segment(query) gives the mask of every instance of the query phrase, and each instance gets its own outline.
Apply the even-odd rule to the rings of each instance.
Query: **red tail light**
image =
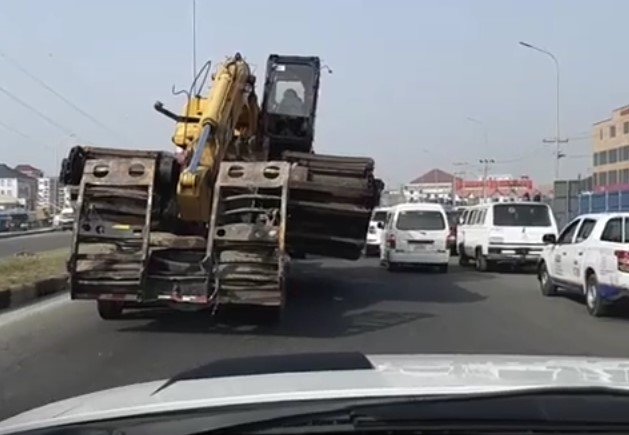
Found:
[[[387,245],[390,249],[394,249],[396,248],[396,244],[395,235],[393,234],[389,234],[386,241]]]
[[[629,272],[629,251],[625,251],[619,250],[614,252],[615,255],[617,259],[617,267],[619,271],[624,272]]]

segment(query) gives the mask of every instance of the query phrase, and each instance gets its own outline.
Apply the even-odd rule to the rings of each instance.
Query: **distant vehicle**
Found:
[[[450,255],[453,256],[457,255],[457,238],[458,224],[461,217],[465,210],[466,209],[462,207],[459,207],[446,211],[450,228],[450,233],[448,237],[448,246],[450,250]]]
[[[65,230],[72,230],[74,224],[75,212],[72,208],[65,208],[60,211],[60,213],[54,216],[53,221],[53,226],[58,229]]]
[[[459,227],[461,231],[461,238],[458,242],[459,246],[459,263],[465,266],[472,259],[478,271],[486,271],[499,263],[509,263],[519,265],[537,263],[544,246],[543,237],[548,234],[557,235],[557,225],[551,209],[548,205],[537,202],[520,202],[516,203],[495,203],[478,205],[469,208],[465,214],[463,223]]]
[[[378,207],[375,208],[369,223],[365,249],[365,255],[368,256],[376,254],[379,254],[381,245],[385,221],[387,212],[391,207]]]
[[[448,236],[450,232],[447,217],[442,205],[431,203],[409,203],[395,206],[389,213],[384,233],[385,243],[384,264],[388,270],[394,270],[403,265],[431,265],[438,266],[439,270],[444,273],[448,271],[449,252],[447,244]]]
[[[552,233],[544,237],[546,243],[538,267],[538,277],[542,293],[547,296],[556,295],[558,287],[579,292],[584,295],[588,313],[594,316],[603,316],[609,306],[619,300],[629,296],[629,212],[612,212],[597,214],[585,214],[574,219],[563,229],[558,238]]]

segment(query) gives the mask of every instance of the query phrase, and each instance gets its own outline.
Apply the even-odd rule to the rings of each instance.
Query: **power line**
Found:
[[[105,130],[123,140],[126,141],[124,137],[114,130],[100,121],[100,120],[90,114],[67,98],[62,94],[53,88],[44,81],[31,73],[20,64],[1,51],[0,52],[0,56],[24,74],[61,100],[76,111],[91,121]]]
[[[24,107],[33,112],[46,121],[50,124],[63,131],[67,134],[76,136],[71,130],[55,121],[21,99],[9,91],[4,88],[5,87],[0,86],[0,91]]]
[[[27,140],[35,142],[34,141],[34,139],[25,133],[7,124],[2,121],[0,121],[0,126],[4,128],[4,129],[21,137]]]

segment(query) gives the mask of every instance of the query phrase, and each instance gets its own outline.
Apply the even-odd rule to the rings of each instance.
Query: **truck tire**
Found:
[[[538,279],[540,283],[540,287],[541,293],[545,296],[555,296],[557,293],[557,288],[552,281],[550,276],[545,262],[541,262],[541,263],[538,269]]]
[[[448,272],[448,264],[442,264],[444,265],[439,265],[438,268],[439,273],[443,273],[444,274]]]
[[[589,314],[595,317],[601,317],[606,314],[607,308],[598,290],[598,283],[596,275],[594,273],[590,273],[587,277],[586,282],[585,296],[586,302],[586,307]]]
[[[121,302],[113,301],[106,301],[100,300],[96,302],[99,315],[102,319],[107,320],[119,319],[121,317],[123,310],[123,305]]]

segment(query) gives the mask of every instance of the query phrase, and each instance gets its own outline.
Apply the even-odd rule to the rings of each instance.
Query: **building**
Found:
[[[610,118],[598,122],[593,125],[593,186],[595,191],[609,191],[629,189],[629,105],[613,110]]]
[[[11,168],[5,164],[0,164],[0,196],[6,196],[17,199],[20,205],[28,210],[34,210],[37,202],[37,179],[31,177],[21,172]]]
[[[37,179],[37,206],[40,208],[50,208],[55,211],[63,207],[62,194],[62,186],[60,186],[57,177],[41,177]]]
[[[28,164],[20,164],[15,167],[15,170],[20,172],[32,178],[38,179],[44,177],[44,175],[43,171]]]
[[[516,178],[509,174],[490,175],[485,179],[481,178],[470,180],[462,179],[439,169],[434,169],[404,185],[403,194],[408,202],[437,202],[447,204],[475,204],[483,200],[488,201],[500,202],[520,200],[524,198],[532,198],[541,193],[533,187],[533,181],[526,175]]]
[[[415,179],[403,186],[403,193],[407,201],[412,202],[446,202],[451,201],[453,186],[456,180],[455,176],[439,169],[433,169],[428,172]]]

